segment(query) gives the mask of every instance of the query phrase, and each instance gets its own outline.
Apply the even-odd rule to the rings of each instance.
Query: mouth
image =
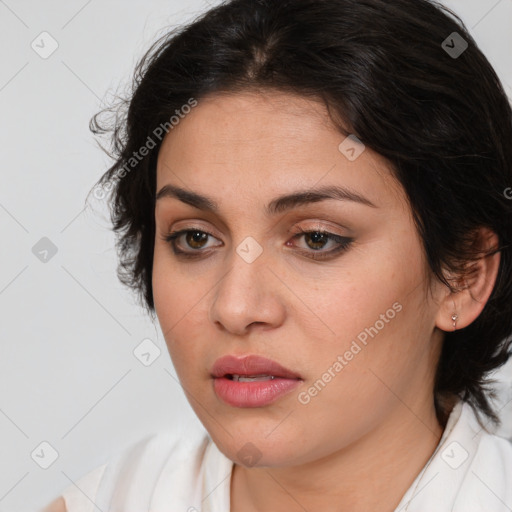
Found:
[[[240,358],[233,356],[226,356],[217,360],[212,368],[213,388],[217,396],[224,402],[231,406],[243,408],[262,407],[271,404],[298,386],[303,380],[299,375],[276,362],[260,356],[250,355]]]
[[[218,359],[214,364],[211,373],[212,377],[217,378],[223,377],[238,381],[241,379],[262,379],[271,380],[272,378],[293,379],[301,379],[300,375],[285,367],[277,362],[258,355],[250,355],[239,357],[232,355],[228,355]]]
[[[226,374],[224,377],[230,380],[241,382],[253,382],[271,380],[273,380],[277,377],[273,375],[248,375],[230,374]]]

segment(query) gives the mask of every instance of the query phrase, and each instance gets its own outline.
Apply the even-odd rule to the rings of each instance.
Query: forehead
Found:
[[[379,202],[385,201],[387,193],[400,198],[400,188],[392,177],[389,164],[384,158],[367,148],[353,161],[342,151],[346,138],[333,123],[323,102],[281,92],[264,92],[249,92],[211,95],[203,99],[166,135],[159,152],[157,167],[157,189],[170,182],[179,186],[205,192],[209,190],[215,195],[217,191],[225,193],[259,191],[273,195],[299,186],[303,188],[330,184],[343,185]]]
[[[165,137],[160,152],[164,158],[169,151],[183,158],[186,147],[189,159],[207,158],[212,163],[219,157],[225,162],[230,154],[233,160],[237,155],[253,153],[258,159],[266,159],[277,151],[281,158],[289,159],[299,148],[318,136],[319,127],[328,125],[328,118],[321,105],[302,98],[278,93],[257,94],[253,93],[211,95],[199,101],[197,106],[178,123]]]

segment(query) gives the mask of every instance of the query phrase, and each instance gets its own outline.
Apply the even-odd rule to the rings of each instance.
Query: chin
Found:
[[[279,467],[292,466],[298,463],[301,458],[301,454],[297,449],[300,444],[303,449],[303,443],[297,440],[293,433],[284,429],[279,434],[271,431],[276,428],[276,421],[270,422],[266,425],[262,425],[262,431],[250,427],[250,421],[245,424],[240,424],[235,428],[231,425],[224,423],[226,429],[231,435],[215,426],[214,431],[208,428],[211,437],[221,452],[232,461],[246,467]]]

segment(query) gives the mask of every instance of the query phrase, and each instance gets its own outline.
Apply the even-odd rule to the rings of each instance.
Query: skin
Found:
[[[59,497],[45,507],[41,512],[67,512],[66,504],[64,499],[61,495]]]
[[[269,91],[211,95],[203,100],[166,136],[158,155],[156,191],[168,183],[213,198],[219,205],[218,213],[206,212],[172,197],[162,197],[156,202],[153,283],[155,308],[174,366],[192,407],[220,450],[235,463],[231,484],[231,511],[392,511],[436,448],[444,428],[436,419],[433,396],[433,379],[445,330],[452,330],[451,313],[458,312],[457,329],[469,324],[478,316],[491,292],[499,262],[499,254],[479,263],[474,278],[457,294],[431,278],[403,188],[395,180],[386,161],[368,148],[354,161],[349,161],[337,148],[345,137],[332,125],[324,105],[298,96]],[[299,387],[270,405],[251,409],[228,406],[214,393],[210,371],[216,359],[227,354],[259,354],[299,373],[303,380]],[[374,207],[347,200],[327,200],[300,206],[268,218],[263,207],[277,196],[324,185],[344,186],[373,202]],[[299,403],[298,394],[312,386],[365,328],[369,328],[397,302],[403,307],[308,404]],[[296,227],[312,231],[322,229],[354,240],[346,250],[321,261],[311,256],[336,248],[336,241],[325,241],[325,248],[306,235],[294,238]],[[201,243],[183,235],[177,242],[181,250],[203,255],[190,261],[175,254],[165,235],[181,229],[205,230],[214,234]],[[248,235],[255,239],[264,252],[249,264],[235,250]],[[236,454],[248,441],[257,447],[262,457],[252,466],[245,466]],[[496,243],[493,233],[482,231],[482,245]]]

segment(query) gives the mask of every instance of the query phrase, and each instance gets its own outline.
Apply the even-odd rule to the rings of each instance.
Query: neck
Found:
[[[286,510],[290,512],[300,512],[320,509],[324,512],[364,512],[378,510],[382,512],[393,512],[405,493],[437,447],[444,429],[438,422],[433,403],[418,412],[409,410],[403,403],[399,403],[385,422],[350,445],[325,457],[300,466],[247,468],[236,464],[233,469],[231,491],[231,512],[261,512],[271,510]]]

